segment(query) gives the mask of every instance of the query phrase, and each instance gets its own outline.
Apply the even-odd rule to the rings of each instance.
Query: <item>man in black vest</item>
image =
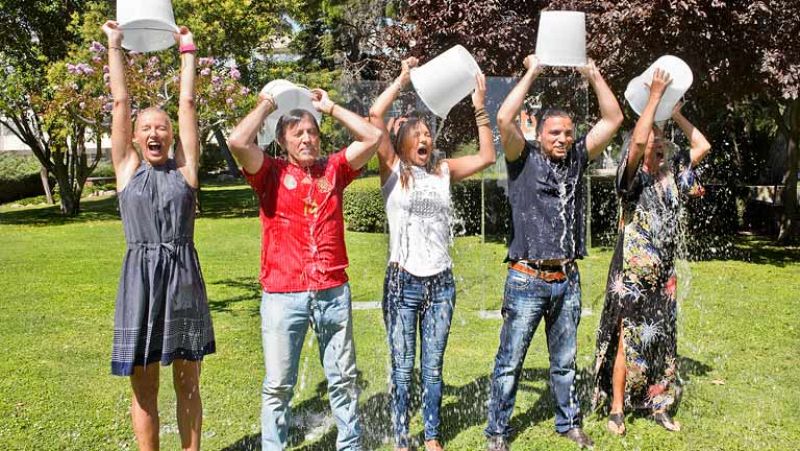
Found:
[[[537,125],[537,141],[527,141],[516,119],[528,92],[542,69],[536,56],[528,55],[523,62],[527,72],[505,100],[498,113],[497,120],[508,171],[508,192],[512,214],[511,235],[507,259],[509,267],[502,311],[504,320],[492,380],[487,429],[488,449],[492,451],[508,450],[507,440],[511,432],[509,425],[524,359],[538,323],[544,317],[550,361],[550,383],[556,406],[555,423],[557,432],[584,447],[592,447],[592,440],[582,431],[580,407],[575,385],[576,336],[581,312],[580,276],[575,260],[586,256],[584,191],[583,176],[589,161],[600,155],[624,120],[618,102],[592,61],[578,69],[594,90],[600,107],[601,118],[585,136],[576,139],[572,120],[568,113],[558,109],[547,109],[542,112]]]

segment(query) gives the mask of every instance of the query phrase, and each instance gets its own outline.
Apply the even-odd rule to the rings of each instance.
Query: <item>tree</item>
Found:
[[[800,2],[785,0],[734,2],[690,0],[622,0],[618,2],[581,0],[502,0],[455,2],[447,0],[408,0],[399,7],[404,21],[387,30],[387,43],[398,55],[413,55],[424,59],[458,43],[468,48],[488,75],[510,75],[519,71],[523,57],[534,51],[540,10],[579,10],[587,13],[587,51],[597,62],[615,92],[622,94],[628,82],[662,54],[674,54],[685,60],[693,69],[695,80],[690,92],[692,114],[700,124],[709,125],[712,141],[717,148],[730,140],[730,126],[738,123],[737,113],[745,104],[756,110],[762,105],[776,126],[787,138],[787,170],[784,176],[784,209],[779,240],[787,240],[796,227],[798,148],[800,141],[800,42],[793,38],[800,33]]]
[[[65,139],[69,136],[79,136],[86,132],[80,127],[64,128],[62,123],[44,120],[44,113],[52,92],[48,85],[47,72],[49,65],[65,56],[71,43],[77,38],[73,29],[69,26],[74,15],[86,6],[86,1],[20,0],[16,1],[4,1],[0,10],[0,22],[4,30],[0,37],[0,123],[8,128],[29,147],[45,169],[54,176],[61,192],[61,211],[68,214],[76,214],[78,202],[75,191],[76,169],[86,162],[82,139]]]

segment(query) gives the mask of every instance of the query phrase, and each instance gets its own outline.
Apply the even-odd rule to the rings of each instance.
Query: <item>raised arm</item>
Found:
[[[199,184],[198,175],[200,151],[198,123],[195,99],[195,84],[196,70],[195,47],[192,33],[183,25],[176,37],[181,55],[181,69],[178,117],[180,142],[176,149],[175,159],[178,166],[189,185],[196,188]]]
[[[690,122],[682,115],[681,110],[683,103],[679,101],[672,110],[672,117],[690,141],[690,153],[691,163],[693,167],[697,166],[707,155],[711,148],[710,144],[704,135]]]
[[[132,143],[132,137],[131,106],[125,78],[125,58],[124,51],[121,45],[123,36],[116,21],[108,21],[101,27],[108,38],[108,47],[109,69],[111,92],[113,100],[112,115],[111,138],[112,147],[111,155],[117,183],[117,190],[122,191],[134,173],[140,162],[139,157]]]
[[[655,114],[659,103],[667,87],[671,81],[669,74],[661,69],[655,69],[650,87],[650,92],[648,101],[638,120],[634,129],[628,151],[626,167],[624,176],[626,183],[630,181],[633,176],[636,172],[639,164],[643,156],[652,132],[655,119]]]
[[[228,139],[228,144],[232,153],[245,171],[252,174],[257,173],[263,164],[264,154],[255,141],[258,131],[262,125],[267,116],[274,111],[277,107],[275,100],[269,93],[262,89],[258,96],[258,102],[254,109],[237,125],[231,133]]]
[[[587,65],[577,69],[591,86],[596,94],[600,110],[601,118],[592,128],[589,132],[586,139],[586,145],[590,161],[599,156],[609,143],[623,122],[624,117],[618,102],[616,98],[597,68],[594,62],[590,59]]]
[[[516,119],[519,114],[526,96],[535,80],[541,72],[542,68],[539,64],[538,58],[534,55],[528,55],[525,59],[523,64],[527,70],[525,74],[518,83],[512,90],[506,98],[497,113],[497,122],[500,133],[502,147],[506,160],[511,161],[518,159],[525,145],[525,140],[524,135]]]
[[[382,184],[386,179],[397,160],[397,156],[392,146],[390,135],[384,118],[387,112],[402,90],[410,81],[410,69],[417,66],[418,60],[413,56],[402,61],[401,66],[401,73],[380,95],[374,102],[369,111],[369,122],[380,129],[383,133],[383,135],[377,149],[379,160],[379,172]]]
[[[312,103],[317,110],[330,116],[346,127],[356,139],[346,149],[345,157],[352,168],[357,170],[364,166],[374,154],[384,134],[381,130],[359,115],[343,107],[332,102],[324,90],[318,88],[312,90]]]
[[[480,72],[476,77],[476,88],[472,95],[472,100],[475,111],[476,123],[478,128],[479,144],[479,150],[478,154],[465,156],[453,159],[446,160],[449,168],[452,180],[456,182],[468,177],[478,172],[495,163],[496,159],[496,154],[493,137],[488,114],[485,109],[486,85],[485,76]]]

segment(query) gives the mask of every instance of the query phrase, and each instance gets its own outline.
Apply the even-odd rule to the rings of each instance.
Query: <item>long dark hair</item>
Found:
[[[430,126],[427,122],[424,117],[414,112],[406,116],[406,120],[401,124],[393,138],[392,142],[393,148],[400,160],[400,179],[401,187],[407,188],[409,179],[414,177],[411,171],[411,165],[404,156],[403,147],[409,143],[412,137],[412,132],[421,124],[431,130]],[[427,173],[432,174],[439,175],[441,171],[440,159],[434,149],[430,148],[430,156],[424,168]],[[432,139],[432,147],[433,147],[434,140]]]

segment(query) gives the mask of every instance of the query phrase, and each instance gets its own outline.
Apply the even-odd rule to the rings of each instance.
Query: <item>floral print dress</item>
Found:
[[[609,270],[604,306],[597,337],[593,407],[600,410],[611,397],[613,367],[619,341],[620,322],[623,336],[626,369],[625,404],[628,408],[656,410],[669,408],[679,395],[677,368],[676,314],[677,316],[675,258],[678,247],[680,206],[683,196],[702,196],[703,190],[689,163],[688,154],[678,155],[670,167],[664,167],[655,175],[643,171],[641,164],[629,182],[623,179],[628,153],[623,153],[618,171],[616,184],[621,209],[618,240]]]

